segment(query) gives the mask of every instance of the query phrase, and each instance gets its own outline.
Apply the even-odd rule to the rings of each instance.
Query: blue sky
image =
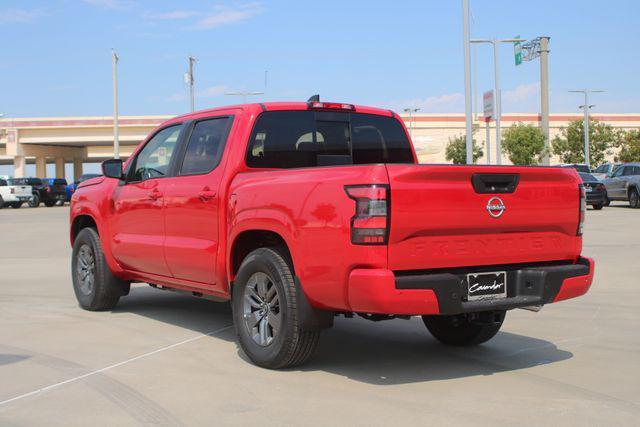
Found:
[[[266,92],[258,100],[303,100],[317,92],[325,99],[400,109],[409,106],[421,107],[424,112],[463,112],[463,81],[460,0],[351,1],[208,1],[76,0],[21,1],[3,0],[0,4],[0,38],[3,42],[0,66],[0,112],[7,117],[93,115],[111,115],[111,47],[120,55],[120,110],[122,115],[175,114],[188,110],[187,88],[183,81],[188,55],[196,55],[197,108],[236,103],[224,92],[248,90]],[[472,0],[473,37],[551,36],[550,76],[552,112],[575,112],[582,99],[567,90],[589,87],[608,91],[594,96],[595,112],[640,112],[640,56],[635,53],[640,35],[640,0],[583,0],[520,2],[497,0]],[[539,65],[537,61],[514,67],[512,46],[503,45],[500,60],[504,112],[537,112],[539,108]],[[478,49],[478,85],[480,93],[493,85],[492,56],[489,46]],[[269,74],[265,88],[265,69]]]

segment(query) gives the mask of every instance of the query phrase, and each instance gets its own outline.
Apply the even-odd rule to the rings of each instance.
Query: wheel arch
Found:
[[[289,263],[295,275],[295,265],[290,246],[280,232],[271,229],[259,228],[254,229],[246,229],[237,233],[233,239],[230,247],[228,259],[227,268],[230,283],[234,280],[242,262],[247,255],[254,250],[267,247],[275,248],[279,248]]]

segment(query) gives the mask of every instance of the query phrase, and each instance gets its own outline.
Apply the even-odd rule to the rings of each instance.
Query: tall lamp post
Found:
[[[119,128],[118,105],[118,94],[117,69],[119,58],[114,49],[112,49],[113,87],[113,120],[114,154],[114,158],[118,159],[120,158],[119,147]]]
[[[189,85],[190,91],[190,104],[191,112],[195,111],[195,82],[193,68],[195,61],[196,63],[196,58],[192,56],[188,56],[188,72],[184,76],[185,82]]]
[[[473,164],[473,139],[472,132],[473,128],[472,105],[471,65],[469,35],[469,0],[462,0],[463,47],[464,57],[464,73],[465,95],[465,111],[466,133],[466,164]]]
[[[409,114],[409,129],[410,137],[413,138],[413,113],[419,112],[420,108],[406,108],[402,111]]]
[[[525,39],[515,38],[509,39],[476,39],[470,40],[470,43],[484,43],[493,45],[494,63],[494,83],[495,105],[496,140],[496,162],[499,166],[502,160],[501,143],[501,95],[499,83],[499,47],[500,43],[517,43],[526,41]]]
[[[596,105],[589,105],[589,93],[601,93],[605,91],[601,90],[593,90],[586,89],[582,90],[572,90],[568,92],[575,93],[580,93],[584,94],[584,105],[579,107],[584,109],[583,129],[584,135],[584,143],[585,163],[590,169],[590,157],[589,134],[589,112],[590,108]]]

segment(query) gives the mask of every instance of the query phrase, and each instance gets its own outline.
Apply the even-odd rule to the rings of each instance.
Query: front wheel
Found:
[[[44,203],[46,207],[52,207],[54,206],[56,202],[54,201],[45,201]]]
[[[629,192],[629,203],[630,207],[635,209],[640,208],[640,195],[637,188],[631,188]]]
[[[603,209],[604,205],[605,204],[596,204],[592,205],[592,206],[594,210],[599,210]]]
[[[98,233],[92,228],[83,228],[75,239],[72,254],[72,277],[74,291],[80,306],[84,309],[92,311],[108,310],[114,308],[120,297],[127,294],[129,290],[129,284],[118,279],[111,272],[106,262]]]
[[[299,313],[296,302],[296,293],[302,291],[297,288],[293,278],[292,268],[280,252],[269,248],[261,248],[252,252],[243,260],[233,286],[232,300],[233,318],[238,341],[242,349],[252,362],[259,366],[272,369],[286,368],[302,364],[312,356],[319,339],[320,332],[303,330],[300,326]]]
[[[455,346],[473,346],[486,342],[495,336],[501,327],[505,317],[506,311],[492,311],[488,312],[484,312],[453,315],[432,315],[422,316],[423,322],[431,334],[438,340],[444,344]]]

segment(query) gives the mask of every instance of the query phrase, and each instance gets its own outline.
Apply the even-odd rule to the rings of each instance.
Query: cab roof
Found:
[[[321,108],[311,108],[309,102],[267,102],[263,103],[255,103],[231,105],[196,111],[191,113],[181,115],[170,119],[163,123],[162,126],[173,123],[202,118],[221,113],[231,114],[235,112],[239,112],[257,115],[265,111],[303,111],[312,109],[317,110],[324,110]],[[340,111],[380,115],[388,117],[398,116],[391,110],[373,107],[341,103],[340,104],[346,105],[353,105],[353,109],[349,110],[337,110]],[[325,104],[334,104],[330,100]],[[325,103],[325,101],[320,102]]]

